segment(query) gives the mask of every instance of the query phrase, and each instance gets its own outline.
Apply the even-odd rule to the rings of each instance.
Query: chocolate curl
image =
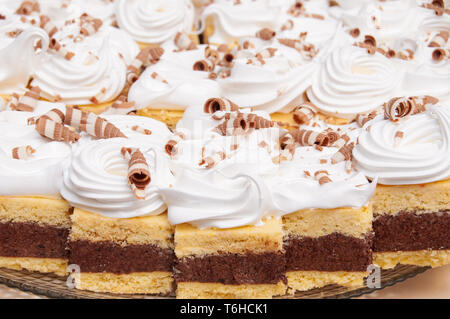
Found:
[[[26,91],[24,95],[19,98],[18,97],[17,95],[13,95],[13,97],[11,101],[11,108],[18,111],[22,111],[31,112],[35,109],[40,98],[40,95],[41,91],[39,87],[34,87],[27,91]]]
[[[197,47],[195,43],[190,38],[187,34],[180,32],[178,32],[175,37],[174,41],[176,46],[181,50],[192,50],[197,49]]]
[[[280,139],[280,146],[281,150],[280,154],[281,160],[292,160],[294,155],[295,155],[295,140],[291,134],[287,132]]]
[[[423,7],[434,10],[436,15],[441,16],[446,12],[444,0],[434,0],[430,3],[424,4],[421,6]]]
[[[446,50],[445,50],[441,48],[436,48],[432,53],[432,59],[437,62],[439,62],[443,60],[446,56]]]
[[[325,131],[329,140],[329,142],[328,146],[330,146],[334,144],[338,141],[340,137],[338,133],[330,129]]]
[[[159,81],[164,83],[167,84],[169,83],[157,73],[155,72],[154,71],[151,75],[152,78]]]
[[[148,48],[145,48],[140,51],[132,62],[127,67],[127,71],[130,73],[138,74],[144,64],[148,59],[150,53]]]
[[[312,108],[310,104],[305,103],[295,108],[293,113],[293,117],[294,121],[298,124],[301,124],[308,125],[313,117],[317,114],[316,113]]]
[[[66,115],[64,123],[77,129],[85,132],[92,136],[102,139],[121,137],[126,138],[126,136],[115,126],[111,123],[92,112],[84,111],[68,106],[66,106]]]
[[[360,31],[359,28],[353,28],[355,29],[351,29],[349,32],[352,37],[356,38],[360,35]]]
[[[224,152],[214,152],[214,153],[202,159],[199,165],[204,167],[207,169],[209,169],[217,165],[218,163],[226,158],[226,156]]]
[[[348,135],[344,134],[340,136],[334,143],[330,143],[330,145],[337,148],[341,148],[345,145],[350,141],[350,137]]]
[[[354,146],[354,145],[353,141],[352,143],[344,145],[332,156],[331,161],[332,164],[336,164],[341,162],[345,160],[346,161],[350,161],[352,158],[352,154]]]
[[[75,54],[72,52],[70,52],[58,42],[55,38],[51,38],[50,41],[49,45],[49,49],[50,49],[57,52],[58,54],[68,60],[71,60],[74,56]]]
[[[395,133],[394,140],[394,147],[398,147],[400,143],[404,136],[404,132],[400,131],[398,131]]]
[[[51,22],[49,17],[45,15],[41,15],[40,18],[40,28],[44,29],[47,33],[50,38],[58,31],[58,28]]]
[[[329,178],[329,174],[328,171],[325,170],[315,171],[314,177],[319,183],[319,185],[321,185],[332,182],[333,181]]]
[[[127,101],[127,97],[124,95],[120,95],[117,99],[112,105],[112,108],[123,109],[125,109],[134,107],[136,103],[134,101],[130,102]]]
[[[424,96],[420,97],[397,97],[392,99],[384,104],[384,111],[385,119],[388,119],[396,123],[400,118],[405,118],[411,115],[417,114],[425,111],[427,105],[431,104],[435,104],[439,101],[437,98],[430,96]]]
[[[165,150],[167,154],[173,157],[177,154],[178,154],[178,146],[177,148],[178,143],[187,138],[187,134],[185,132],[181,131],[175,131],[173,137],[167,142],[165,146]]]
[[[428,46],[431,47],[445,47],[449,38],[450,32],[448,31],[440,31],[439,33],[434,36]]]
[[[127,148],[123,147],[121,150],[122,155],[129,160],[128,171],[128,184],[130,185],[135,196],[139,200],[145,200],[145,188],[150,184],[151,180],[150,172],[149,167],[145,158],[141,151],[137,149],[133,151],[131,148]]]
[[[300,40],[296,39],[291,39],[281,38],[283,39],[278,39],[279,43],[286,46],[299,50],[301,50],[301,44]]]
[[[377,51],[377,45],[376,40],[373,36],[369,35],[365,35],[365,37],[364,41],[357,44],[359,47],[367,49],[367,52],[372,55],[376,53]]]
[[[38,120],[41,118],[46,118],[51,120],[57,123],[61,123],[61,125],[64,121],[65,117],[64,113],[60,110],[56,108],[54,108],[45,114],[40,116],[41,117],[32,117],[27,119],[27,123],[28,125],[32,125],[36,124],[37,120]]]
[[[301,129],[303,130],[294,130],[290,131],[291,134],[299,145],[304,146],[312,146],[316,145],[323,146],[328,146],[329,142],[329,139],[327,135],[323,133],[316,132],[311,130],[307,130]]]
[[[60,123],[55,122],[48,118],[39,118],[36,123],[35,130],[40,134],[45,137],[47,137],[55,141],[74,142],[78,141],[81,136],[77,133],[73,131],[68,127]]]
[[[84,14],[79,18],[81,19],[80,23],[81,27],[80,29],[80,33],[85,36],[89,36],[97,32],[102,25],[103,23],[101,19],[93,18],[86,14]]]
[[[148,48],[148,58],[146,62],[145,61],[144,66],[148,66],[148,65],[157,63],[165,52],[163,48],[157,47],[153,48]]]
[[[263,28],[256,33],[256,37],[260,38],[261,39],[266,41],[270,40],[275,37],[276,33],[276,32],[268,28]]]
[[[240,113],[244,119],[248,124],[248,128],[251,129],[260,129],[274,127],[275,125],[276,124],[272,121],[265,118],[261,116],[259,116],[253,113]]]
[[[294,24],[293,20],[289,19],[282,25],[281,29],[282,31],[291,30],[293,29],[294,25]]]
[[[356,119],[355,119],[357,123],[360,127],[362,127],[369,121],[375,118],[377,114],[377,112],[375,111],[372,112],[368,114],[365,114],[361,113],[357,114]]]
[[[212,114],[218,111],[225,111],[229,112],[233,111],[237,111],[239,110],[239,106],[227,99],[223,98],[210,98],[205,102],[204,107],[204,112]]]
[[[34,149],[29,145],[25,146],[22,146],[16,147],[12,149],[12,157],[13,159],[26,160],[29,158],[35,153],[35,149]]]
[[[230,113],[226,113],[223,118],[223,122],[214,129],[223,136],[240,135],[246,132],[249,128],[249,123],[244,117],[242,113],[235,113],[237,114]]]
[[[212,60],[208,59],[203,59],[205,60],[201,60],[194,63],[193,68],[194,71],[199,71],[210,72],[215,69],[215,64]]]
[[[29,15],[33,12],[40,12],[40,7],[38,2],[34,1],[25,1],[21,3],[20,7],[16,10],[16,14],[23,15]]]
[[[143,128],[137,125],[136,125],[132,127],[132,130],[140,133],[146,135],[151,135],[152,133],[152,131],[148,129]]]

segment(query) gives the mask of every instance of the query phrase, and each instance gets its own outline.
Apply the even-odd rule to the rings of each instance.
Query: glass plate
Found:
[[[168,298],[154,295],[118,295],[103,293],[98,293],[67,288],[65,278],[50,274],[45,274],[34,272],[0,269],[0,282],[10,287],[53,298],[78,298],[115,299],[119,298],[134,299],[147,299]],[[348,298],[357,297],[396,284],[423,272],[430,268],[405,265],[398,265],[395,269],[383,270],[381,274],[381,288],[369,288],[365,285],[360,287],[352,288],[348,288],[335,285],[331,285],[321,288],[311,290],[304,292],[297,292],[295,295],[283,296],[276,298],[289,299],[322,298]]]

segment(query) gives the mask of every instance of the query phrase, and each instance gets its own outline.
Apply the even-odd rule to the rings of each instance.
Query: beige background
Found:
[[[420,274],[413,278],[407,280],[394,286],[386,288],[368,295],[363,295],[360,299],[393,298],[441,298],[450,299],[450,264],[444,267],[428,270],[424,273]],[[39,299],[41,297],[26,293],[16,289],[12,289],[2,285],[0,285],[0,298],[7,299],[25,298],[30,299]]]

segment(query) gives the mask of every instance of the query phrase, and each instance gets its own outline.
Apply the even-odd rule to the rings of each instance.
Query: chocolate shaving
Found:
[[[314,177],[319,183],[319,185],[321,185],[332,182],[333,181],[329,178],[329,174],[328,171],[324,170],[319,170],[321,171],[317,171],[314,173]]]
[[[16,11],[16,14],[23,15],[29,15],[33,12],[40,12],[40,7],[38,2],[34,1],[23,1],[20,6]]]
[[[329,144],[329,139],[327,135],[327,134],[317,132],[310,130],[300,129],[302,130],[291,130],[290,133],[298,144],[302,146],[314,146],[312,145],[328,146]]]
[[[136,125],[132,127],[132,130],[143,134],[146,135],[151,135],[152,133],[152,131],[148,129],[143,128],[137,125]]]
[[[178,146],[177,148],[178,143],[187,138],[187,134],[185,132],[178,130],[179,131],[175,131],[173,137],[166,143],[165,148],[166,153],[172,157],[173,157],[178,154]]]
[[[73,131],[68,127],[60,123],[55,122],[48,118],[42,117],[44,118],[39,118],[36,122],[35,128],[37,132],[43,136],[51,139],[57,141],[71,142],[75,142],[79,140],[81,136],[77,133]]]
[[[276,36],[276,32],[275,31],[268,28],[263,28],[256,33],[256,37],[257,37],[263,40],[267,41],[272,39]]]
[[[360,127],[362,127],[368,122],[375,118],[377,114],[377,111],[374,111],[368,114],[365,114],[361,113],[357,114],[356,119],[355,119],[357,123]]]
[[[47,33],[50,38],[52,38],[54,34],[58,31],[58,28],[51,22],[49,17],[45,15],[41,15],[40,18],[40,28],[44,29]]]
[[[32,87],[31,89],[26,91],[23,96],[19,97],[17,94],[13,94],[12,97],[10,104],[11,109],[18,111],[22,111],[31,112],[35,109],[40,98],[40,94],[41,92],[40,88],[36,86],[37,87]]]
[[[101,19],[94,18],[85,13],[83,13],[80,18],[80,33],[85,36],[89,36],[95,33],[99,30],[103,23]]]
[[[51,38],[49,44],[49,49],[54,51],[58,53],[61,56],[68,60],[70,60],[76,55],[72,52],[70,52],[58,42],[55,38]]]
[[[352,37],[356,38],[360,35],[360,31],[359,28],[353,28],[355,29],[351,29],[350,32],[349,32]]]
[[[332,164],[336,164],[341,162],[344,161],[351,161],[353,156],[352,155],[354,145],[353,141],[352,143],[344,145],[332,156],[331,161]]]
[[[445,50],[441,48],[436,48],[432,53],[432,59],[437,62],[439,62],[443,60],[446,56],[446,50]]]
[[[316,114],[311,103],[306,102],[296,107],[293,112],[293,117],[294,121],[298,124],[301,124],[308,125],[312,119]]]
[[[294,25],[294,24],[293,20],[289,19],[282,25],[281,29],[282,31],[291,30],[293,29]]]
[[[27,146],[22,146],[16,147],[12,149],[12,157],[13,159],[26,160],[32,156],[35,152],[35,148],[34,150],[30,145],[25,145]]]
[[[212,114],[218,111],[225,111],[229,112],[233,111],[237,111],[239,110],[239,106],[227,99],[223,98],[210,98],[205,102],[204,107],[204,112]]]
[[[450,33],[449,31],[441,31],[433,37],[430,42],[428,46],[431,47],[445,47],[448,41]]]
[[[55,108],[51,110],[43,115],[42,115],[39,117],[32,117],[27,120],[27,124],[29,125],[33,125],[36,124],[37,120],[40,118],[45,118],[53,121],[57,123],[64,123],[65,115],[62,111],[56,108]]]
[[[176,35],[174,40],[175,44],[179,49],[180,50],[192,50],[197,49],[197,46],[192,40],[186,33],[178,32]]]
[[[151,180],[150,172],[149,167],[145,158],[141,151],[139,149],[133,150],[130,148],[125,148],[124,146],[121,150],[122,155],[129,160],[128,169],[128,182],[136,198],[140,200],[145,200],[146,195],[145,192],[146,187],[150,184]]]
[[[423,96],[419,97],[397,97],[393,98],[383,105],[385,118],[395,122],[402,118],[406,118],[412,115],[420,113],[426,111],[426,106],[431,104],[435,104],[439,101],[437,98],[430,96]]]
[[[112,108],[123,109],[131,108],[135,106],[136,103],[134,101],[128,102],[127,100],[127,96],[123,95],[120,95],[117,99],[112,105]]]

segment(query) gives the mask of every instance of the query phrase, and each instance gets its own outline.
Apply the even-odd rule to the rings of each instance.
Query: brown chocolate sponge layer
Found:
[[[69,241],[68,245],[70,249],[69,263],[78,265],[82,272],[96,273],[105,272],[117,274],[128,274],[138,272],[167,271],[172,271],[173,263],[175,258],[173,250],[167,248],[163,248],[152,244],[139,245],[135,244],[123,246],[109,241],[104,241],[94,242],[86,240],[76,240],[74,241]]]
[[[0,256],[7,257],[23,257],[46,258],[67,258],[66,244],[70,229],[44,225],[32,222],[8,222],[6,223],[0,223]]]
[[[368,234],[363,238],[358,238],[345,235],[338,233],[333,233],[328,235],[312,238],[313,237],[290,236],[285,240],[284,247],[286,254],[286,265],[287,271],[303,270],[306,271],[366,271],[367,267],[372,263],[372,252],[371,247],[373,234]]]
[[[254,254],[250,253],[246,254],[229,254],[207,255],[199,257],[184,257],[176,261],[174,274],[176,282],[190,282],[219,283],[231,285],[254,284],[275,284],[286,280],[284,275],[285,269],[285,261],[284,254],[280,252],[268,252],[266,253]]]
[[[400,212],[395,215],[388,214],[377,217],[373,223],[373,227],[375,234],[373,250],[377,252],[402,251],[412,251],[429,249],[434,250],[450,249],[450,210],[444,210],[434,213],[425,213],[417,214],[414,212]]]

